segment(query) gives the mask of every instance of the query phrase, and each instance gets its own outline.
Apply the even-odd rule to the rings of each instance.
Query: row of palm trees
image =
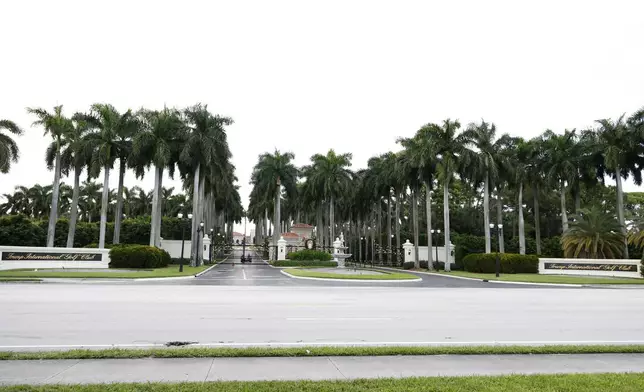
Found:
[[[636,184],[641,184],[641,170],[644,164],[644,108],[629,116],[599,120],[589,129],[564,131],[561,135],[549,130],[537,137],[527,140],[507,134],[497,135],[496,125],[484,121],[470,124],[463,129],[459,121],[448,119],[439,124],[431,123],[422,127],[412,136],[396,140],[403,149],[371,158],[366,169],[350,172],[351,154],[338,154],[332,150],[325,155],[313,155],[310,165],[297,169],[293,163],[294,154],[277,152],[260,156],[251,180],[253,186],[248,214],[259,226],[258,233],[266,238],[269,226],[268,215],[273,214],[273,240],[278,239],[281,231],[288,230],[292,220],[316,222],[318,242],[329,246],[338,229],[344,228],[371,242],[372,249],[377,248],[374,239],[378,238],[379,258],[383,249],[392,250],[392,221],[395,227],[397,248],[401,246],[399,230],[401,205],[407,200],[410,206],[416,257],[418,262],[419,223],[418,208],[420,195],[424,193],[428,244],[432,247],[432,198],[441,197],[434,192],[442,188],[443,224],[446,256],[450,253],[450,187],[457,182],[483,194],[483,218],[481,222],[485,236],[485,252],[492,252],[491,226],[503,222],[504,206],[511,205],[518,216],[520,253],[525,253],[525,246],[524,195],[529,192],[532,196],[537,253],[541,253],[541,238],[539,205],[540,193],[556,190],[560,198],[561,231],[565,233],[569,228],[567,198],[572,197],[575,217],[581,217],[581,191],[604,183],[607,177],[615,180],[617,220],[623,239],[618,256],[628,258],[626,238],[627,225],[624,212],[622,180],[632,176]],[[387,225],[386,246],[382,242],[383,214]],[[514,200],[502,200],[509,189],[517,196]],[[503,230],[499,232],[499,251],[504,252]],[[490,200],[495,199],[496,217],[491,217]],[[287,217],[281,215],[280,206],[283,202],[288,208]],[[338,220],[334,212],[338,210],[342,211]],[[433,258],[429,251],[430,267]]]
[[[123,212],[124,192],[124,178],[126,170],[133,170],[139,179],[151,168],[154,174],[155,182],[152,198],[150,245],[159,246],[162,208],[163,203],[162,182],[165,172],[173,179],[177,169],[186,189],[192,196],[192,238],[196,238],[202,220],[209,228],[224,214],[226,222],[240,221],[243,213],[225,128],[233,123],[232,119],[211,113],[206,105],[198,104],[181,110],[165,107],[161,110],[142,109],[136,112],[129,110],[121,112],[110,104],[96,103],[87,112],[66,116],[62,106],[57,106],[51,112],[41,108],[28,108],[27,111],[35,117],[34,126],[43,127],[45,135],[53,139],[46,152],[46,165],[54,171],[47,238],[47,246],[53,246],[55,226],[59,212],[61,175],[74,175],[70,210],[67,246],[72,247],[79,208],[81,185],[81,174],[85,169],[89,180],[103,174],[103,184],[108,184],[112,170],[118,164],[118,185],[116,199],[113,243],[118,243]],[[0,134],[0,169],[8,172],[10,163],[17,161],[19,152],[15,141],[8,135]],[[110,189],[104,185],[101,196],[99,248],[104,248]],[[15,135],[23,134],[22,129],[12,122],[3,119],[0,126]],[[193,264],[201,262],[196,242],[193,241]]]

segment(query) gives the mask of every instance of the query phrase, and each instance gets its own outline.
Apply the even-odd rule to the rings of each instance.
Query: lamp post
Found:
[[[494,223],[490,223],[489,226],[492,232],[492,233],[496,232],[497,238],[497,250],[495,266],[495,273],[496,277],[499,277],[500,273],[500,241],[501,233],[503,228],[503,224],[499,224],[495,225]]]
[[[183,272],[184,257],[185,237],[185,229],[186,223],[187,221],[192,219],[192,214],[188,214],[187,217],[188,219],[184,220],[184,214],[182,213],[178,213],[177,217],[180,219],[182,227],[182,241],[181,250],[180,263],[179,272]]]
[[[438,248],[437,244],[438,234],[440,234],[442,230],[438,229],[436,230],[432,229],[431,232],[433,238],[433,234],[436,233],[437,235],[435,240],[433,241],[435,245],[434,244],[435,250],[435,259],[438,264]],[[431,251],[430,249],[429,251]],[[428,267],[429,269],[429,266]]]

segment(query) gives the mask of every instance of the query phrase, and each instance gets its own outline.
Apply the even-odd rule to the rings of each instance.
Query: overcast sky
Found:
[[[644,105],[644,25],[644,1],[358,1],[116,1],[17,0],[0,2],[0,118],[13,119],[28,132],[18,140],[21,158],[8,175],[0,175],[0,193],[10,193],[16,185],[48,184],[54,179],[43,163],[48,140],[25,112],[27,106],[50,108],[61,103],[68,115],[85,110],[94,102],[112,103],[119,109],[160,108],[165,104],[181,108],[199,102],[207,103],[212,112],[232,117],[236,123],[227,130],[245,206],[250,189],[248,179],[259,154],[276,149],[295,152],[297,165],[306,164],[312,154],[325,152],[330,148],[353,153],[354,168],[364,167],[370,157],[396,148],[396,137],[412,135],[422,124],[455,117],[465,124],[482,118],[496,123],[499,131],[530,138],[549,128],[557,131],[590,126],[595,119],[630,113]],[[139,182],[129,173],[125,185],[152,189],[152,175]],[[109,184],[115,188],[118,180],[114,174]],[[637,189],[629,181],[625,190]]]

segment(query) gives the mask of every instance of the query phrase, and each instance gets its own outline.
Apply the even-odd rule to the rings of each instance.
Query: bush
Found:
[[[44,246],[46,242],[46,228],[44,230],[38,225],[33,222],[27,217],[23,215],[8,215],[0,217],[0,245],[13,246]]]
[[[272,262],[272,265],[278,267],[299,267],[297,266],[306,267],[337,267],[337,262],[333,261],[306,260],[277,260]]]
[[[290,260],[296,260],[303,261],[301,260],[311,261],[315,260],[316,261],[328,261],[332,260],[332,254],[322,251],[306,249],[304,250],[297,251],[295,252],[291,252],[287,254],[286,258]]]
[[[512,274],[519,273],[538,273],[539,258],[535,255],[524,255],[509,253],[498,254],[500,258],[500,272]],[[465,271],[477,273],[495,273],[497,253],[473,253],[464,257],[463,262]]]
[[[427,269],[428,269],[428,261],[426,260],[420,260],[419,263],[420,268]]]
[[[443,270],[445,270],[445,262],[433,261],[432,263],[434,270],[438,271]],[[463,270],[463,264],[458,264],[452,263],[451,262],[450,267],[452,271],[457,270]]]
[[[409,261],[403,263],[403,269],[407,270],[411,270],[411,269],[415,268],[415,262]]]
[[[170,261],[170,256],[168,253],[161,249],[154,247],[142,245],[128,245],[124,246],[116,246],[111,249],[109,254],[110,258],[109,268],[155,268],[166,267]]]
[[[465,256],[474,253],[485,253],[485,237],[463,234],[454,234],[455,258],[456,265],[460,267]],[[560,237],[556,237],[542,238],[541,243],[542,252],[541,256],[546,257],[559,258],[563,257],[563,252]],[[519,252],[518,242],[518,238],[510,239],[506,238],[505,243],[505,251],[509,254]],[[536,241],[530,237],[526,237],[526,254],[536,254]],[[498,249],[498,240],[493,235],[491,243],[493,251]]]

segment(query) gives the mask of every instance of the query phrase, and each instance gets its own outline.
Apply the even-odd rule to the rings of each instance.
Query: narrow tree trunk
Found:
[[[518,223],[519,229],[518,227],[519,243],[519,253],[524,255],[526,251],[525,246],[525,228],[523,212],[523,183],[519,183],[518,200]]]
[[[265,208],[264,215],[264,225],[263,230],[264,228],[264,238],[262,239],[263,241],[263,243],[265,239],[269,237],[269,225],[268,214],[268,210],[269,209]]]
[[[281,220],[280,216],[281,190],[281,182],[279,178],[277,180],[277,188],[275,196],[275,209],[274,224],[273,241],[273,245],[276,250],[278,240],[280,239],[280,224]],[[275,259],[277,259],[277,253],[275,253]]]
[[[413,223],[414,243],[415,259],[415,264],[416,268],[420,268],[419,261],[419,224],[418,201],[418,188],[412,190],[412,197],[413,203],[412,207]]]
[[[203,238],[205,237],[205,233],[206,227],[200,226],[204,219],[205,181],[206,180],[202,179],[199,185],[199,203],[196,217],[199,227],[202,227],[202,230],[199,234],[199,245],[197,251],[197,259],[198,265],[203,265],[203,255],[204,251],[203,246]],[[158,234],[160,239],[160,225],[162,218],[160,214],[160,218],[158,222],[159,226]]]
[[[444,232],[445,268],[446,273],[451,271],[450,252],[451,252],[450,245],[450,227],[449,204],[449,183],[450,179],[448,174],[443,188],[444,218]]]
[[[194,176],[193,187],[193,200],[192,213],[193,215],[191,231],[191,266],[196,267],[198,262],[197,256],[198,242],[198,235],[197,231],[198,227],[197,214],[200,201],[199,198],[200,172],[200,164],[198,164],[195,170]]]
[[[561,213],[562,225],[563,233],[565,233],[568,229],[568,221],[566,209],[565,187],[563,181],[561,181],[560,187],[560,191]]]
[[[323,232],[322,213],[322,209],[319,205],[316,209],[316,247],[322,247],[324,246],[323,241]]]
[[[387,261],[390,265],[392,262],[392,217],[391,194],[389,194],[387,201],[387,257]]]
[[[621,227],[622,232],[624,235],[624,247],[623,258],[628,260],[629,256],[628,246],[626,238],[626,229],[624,213],[623,197],[623,193],[621,173],[619,167],[617,167],[615,172],[616,174],[617,201],[616,205],[617,209],[618,220]]]
[[[400,212],[401,196],[399,192],[396,196],[395,211],[395,230],[396,244],[396,248],[394,252],[396,264],[399,262],[398,258],[399,252],[400,254],[402,244],[400,242]]]
[[[100,221],[99,240],[98,249],[104,249],[105,245],[106,228],[107,218],[108,201],[109,189],[109,167],[105,164],[104,171],[104,177],[102,195],[102,201]]]
[[[428,253],[428,269],[433,271],[433,263],[432,240],[432,236],[431,229],[432,225],[431,206],[431,194],[430,185],[429,181],[425,181],[426,195],[426,221],[427,231]]]
[[[60,188],[61,166],[61,157],[60,148],[59,146],[55,157],[54,178],[54,182],[52,188],[52,199],[50,212],[49,217],[47,236],[47,247],[54,247],[55,231],[58,215],[59,190]]]
[[[497,187],[497,224],[498,230],[499,252],[501,253],[505,253],[504,244],[504,228],[498,226],[503,224],[503,214],[502,212],[503,206],[500,188]]]
[[[70,215],[70,220],[69,224],[67,242],[66,246],[70,248],[74,247],[74,242],[75,232],[78,216],[78,205],[80,193],[80,178],[81,170],[77,167],[74,174],[74,185]]]
[[[151,219],[149,246],[155,246],[156,234],[157,226],[156,221],[158,218],[156,205],[159,203],[159,189],[160,185],[159,180],[159,171],[157,166],[155,166],[154,171],[154,186],[152,198]],[[195,198],[193,195],[193,205]]]
[[[537,255],[541,255],[541,240],[540,223],[539,202],[538,198],[539,190],[538,185],[535,185],[533,194],[534,204],[535,231],[536,251]]]
[[[382,208],[380,198],[377,203],[377,227],[378,243],[379,247],[378,252],[378,263],[382,265],[383,259],[382,250],[383,246],[382,237]]]
[[[163,174],[164,170],[163,166],[158,168],[159,186],[158,192],[159,192],[157,201],[156,206],[156,215],[157,215],[155,236],[155,246],[160,248],[161,242],[161,233],[163,214],[163,207],[162,209],[163,201]],[[203,198],[200,198],[200,204],[204,203],[203,202]]]
[[[484,222],[485,244],[485,253],[491,253],[491,247],[490,222],[490,215],[489,192],[489,173],[486,173],[486,176],[484,184]]]
[[[335,229],[334,208],[334,200],[333,196],[331,196],[329,202],[329,215],[330,237],[330,242],[332,245],[335,240]]]
[[[125,171],[125,160],[121,158],[119,165],[119,174],[117,194],[117,201],[115,214],[115,218],[113,240],[113,244],[118,244],[120,241],[120,231],[122,218],[123,202],[123,186]]]
[[[357,261],[360,263],[363,259],[362,254],[363,254],[362,247],[362,238],[363,234],[365,231],[360,219],[357,220],[358,240],[358,257]],[[365,239],[366,237],[366,232],[365,234]]]

